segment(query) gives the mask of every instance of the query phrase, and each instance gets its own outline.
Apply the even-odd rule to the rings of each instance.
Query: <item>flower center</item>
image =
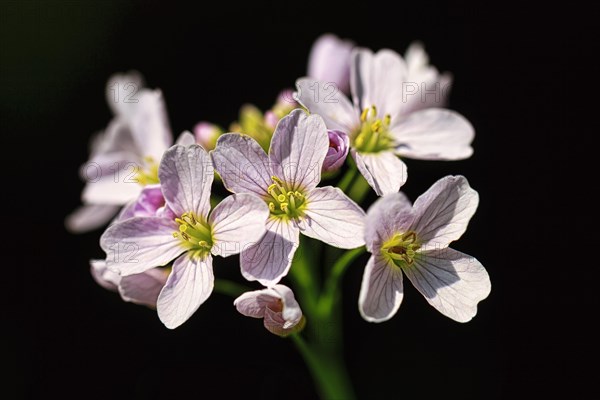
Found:
[[[365,108],[361,114],[361,126],[353,133],[353,147],[361,153],[375,153],[389,149],[394,147],[394,141],[389,132],[389,128],[391,121],[391,116],[387,113],[383,119],[377,118],[377,110],[374,104],[371,108]]]
[[[175,220],[179,225],[179,230],[173,233],[173,237],[181,239],[183,245],[190,251],[197,252],[197,256],[203,256],[209,253],[212,247],[213,243],[212,231],[211,227],[208,223],[191,212],[188,212],[181,215],[181,218],[176,218]]]
[[[421,246],[417,239],[416,233],[413,231],[409,231],[404,233],[397,233],[390,239],[384,243],[381,249],[382,254],[399,267],[408,266],[412,264],[417,251]]]
[[[276,175],[271,177],[273,183],[268,187],[267,191],[270,195],[266,199],[271,215],[281,218],[286,218],[295,219],[303,217],[307,202],[304,194],[297,190],[295,191],[287,191],[282,181]]]
[[[141,185],[144,186],[152,184],[157,184],[161,182],[159,182],[158,173],[159,163],[156,162],[153,157],[149,156],[143,158],[143,165],[136,168],[137,170],[135,177],[136,181]]]

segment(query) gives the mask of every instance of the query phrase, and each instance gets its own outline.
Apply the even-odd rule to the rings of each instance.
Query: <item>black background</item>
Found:
[[[103,255],[97,243],[101,231],[73,237],[64,230],[63,218],[78,205],[82,185],[76,170],[86,159],[88,139],[109,122],[110,114],[104,98],[104,83],[111,73],[138,68],[151,86],[163,89],[174,134],[190,128],[201,119],[227,126],[244,102],[268,109],[280,89],[291,86],[305,72],[308,52],[315,37],[329,31],[373,49],[388,47],[402,53],[414,38],[424,42],[434,65],[456,77],[449,106],[466,116],[476,128],[475,155],[468,160],[450,163],[409,161],[409,182],[402,188],[413,200],[444,174],[464,174],[480,194],[481,204],[465,236],[452,246],[477,257],[489,270],[493,288],[490,297],[480,304],[478,316],[468,324],[455,323],[435,312],[409,284],[399,314],[387,323],[376,325],[361,320],[356,305],[365,257],[349,270],[344,282],[346,359],[360,399],[451,399],[544,398],[550,394],[586,399],[593,369],[586,366],[584,357],[593,355],[596,332],[589,321],[597,320],[598,295],[591,284],[598,264],[594,256],[594,219],[585,210],[595,203],[586,174],[598,170],[585,154],[598,128],[585,120],[587,102],[578,90],[594,91],[597,66],[584,58],[592,49],[590,12],[568,5],[560,9],[514,4],[406,2],[392,6],[367,2],[330,5],[290,2],[250,3],[200,2],[193,8],[170,2],[3,2],[0,14],[2,166],[3,287],[2,360],[7,363],[9,385],[3,385],[4,398],[66,398],[89,399],[136,398],[313,398],[315,394],[307,369],[289,341],[268,334],[258,321],[237,315],[230,298],[217,293],[183,326],[172,332],[163,327],[153,310],[122,302],[118,296],[97,286],[89,276],[88,259]],[[216,260],[216,276],[234,278],[239,275],[235,262]]]

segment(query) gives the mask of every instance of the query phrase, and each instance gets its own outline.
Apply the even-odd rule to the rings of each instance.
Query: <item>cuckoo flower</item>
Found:
[[[327,84],[334,84],[336,88],[345,93],[349,92],[350,84],[350,67],[351,55],[354,45],[351,41],[343,40],[332,34],[324,34],[316,40],[311,49],[309,57],[307,73],[309,77]]]
[[[72,232],[83,232],[103,226],[116,214],[120,207],[135,199],[141,191],[144,185],[158,182],[157,171],[159,161],[164,151],[172,145],[173,139],[168,123],[165,105],[161,91],[143,88],[143,78],[137,73],[112,75],[107,84],[107,100],[115,116],[111,121],[105,131],[94,138],[91,145],[91,157],[81,170],[82,175],[86,182],[82,195],[84,205],[67,217],[66,225]],[[193,143],[193,137],[185,132],[177,142],[184,144]]]
[[[235,299],[234,305],[240,313],[246,316],[256,318],[263,318],[265,328],[276,335],[285,336],[299,331],[304,327],[305,321],[300,308],[291,289],[286,286],[280,284],[269,288],[245,293]]]
[[[391,50],[382,50],[375,54],[365,49],[355,49],[352,56],[351,73],[351,84],[352,102],[344,95],[327,87],[327,83],[309,78],[298,79],[296,99],[312,113],[321,115],[329,128],[343,131],[349,134],[352,148],[351,153],[359,170],[378,195],[397,192],[407,179],[406,165],[397,156],[433,160],[455,160],[469,157],[473,153],[470,144],[474,135],[473,128],[465,118],[452,111],[439,108],[426,108],[436,104],[423,101],[414,90],[413,84],[421,85],[422,82],[410,82],[409,79],[429,79],[431,69],[423,65],[423,59],[414,56],[416,50],[412,50],[410,61],[411,70],[403,58]]]
[[[174,260],[170,274],[158,297],[157,308],[159,318],[169,328],[174,328],[186,321],[211,294],[214,282],[212,263],[212,255],[228,256],[239,253],[243,247],[258,240],[265,233],[265,222],[268,216],[268,208],[259,198],[245,194],[230,196],[223,200],[210,214],[210,191],[213,178],[213,169],[208,153],[198,145],[184,146],[176,145],[165,152],[158,170],[162,193],[165,200],[165,211],[160,216],[148,217],[134,217],[116,223],[109,227],[101,239],[101,246],[107,254],[107,267],[123,276],[138,274],[158,266],[163,266]]]
[[[372,253],[364,272],[359,299],[359,310],[364,319],[371,322],[380,322],[388,320],[397,312],[403,297],[403,273],[432,306],[447,317],[459,322],[468,322],[477,313],[477,303],[487,297],[491,288],[489,277],[481,263],[472,257],[448,247],[449,243],[459,238],[464,232],[478,205],[478,195],[463,176],[448,176],[438,181],[426,192],[417,199],[412,207],[409,201],[401,192],[387,195],[376,201],[368,211],[365,238],[367,250]]]
[[[327,130],[321,117],[317,115],[307,115],[303,110],[294,110],[278,123],[267,155],[256,141],[246,135],[226,134],[219,138],[216,149],[211,153],[217,171],[220,175],[226,188],[234,193],[252,193],[263,199],[270,209],[270,216],[267,223],[267,232],[260,242],[242,252],[240,259],[242,274],[247,280],[257,280],[265,286],[273,285],[286,275],[299,242],[299,232],[339,248],[354,248],[363,245],[364,211],[336,187],[316,187],[321,178],[321,169],[329,147]]]

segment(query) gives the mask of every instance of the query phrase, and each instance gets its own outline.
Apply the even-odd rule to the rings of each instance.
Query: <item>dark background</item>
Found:
[[[104,98],[104,83],[111,73],[136,69],[143,73],[150,87],[163,89],[174,134],[190,128],[201,119],[225,125],[236,118],[239,106],[249,101],[266,110],[279,92],[305,73],[308,52],[315,37],[329,31],[373,49],[388,47],[402,53],[414,38],[424,42],[434,65],[455,75],[449,106],[466,116],[476,128],[475,155],[468,160],[453,163],[407,161],[411,175],[403,190],[413,199],[446,174],[464,174],[481,196],[481,204],[466,234],[453,247],[475,256],[488,268],[494,289],[471,323],[459,324],[438,314],[408,283],[402,308],[390,322],[374,325],[361,320],[356,305],[365,257],[352,267],[344,280],[346,359],[360,399],[487,399],[544,398],[551,394],[586,399],[591,383],[594,359],[598,298],[593,282],[598,264],[594,256],[594,218],[584,211],[596,203],[587,174],[598,169],[584,153],[599,130],[585,119],[590,104],[577,90],[594,91],[598,65],[584,59],[592,50],[591,13],[569,4],[559,9],[516,4],[405,2],[393,6],[366,2],[330,5],[293,2],[248,3],[198,2],[196,8],[156,1],[78,3],[69,1],[4,1],[0,10],[0,74],[2,162],[3,295],[1,358],[8,368],[2,398],[152,399],[165,398],[311,398],[315,396],[308,373],[290,341],[268,334],[259,321],[237,315],[230,298],[216,293],[186,324],[172,332],[163,327],[153,310],[120,301],[118,295],[98,287],[89,276],[88,259],[103,255],[98,246],[99,231],[74,237],[64,230],[63,218],[78,205],[82,185],[76,171],[86,159],[89,136],[105,127],[111,116]],[[235,278],[239,274],[235,261],[216,260],[216,276]]]

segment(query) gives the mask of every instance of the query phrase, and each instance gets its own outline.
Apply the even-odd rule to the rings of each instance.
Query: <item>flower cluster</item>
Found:
[[[239,254],[241,277],[260,288],[240,291],[233,304],[242,315],[263,319],[266,330],[283,337],[300,331],[313,315],[327,315],[326,286],[319,283],[319,267],[335,286],[341,282],[328,263],[347,264],[341,249],[354,256],[364,249],[370,253],[357,299],[360,315],[369,322],[384,322],[397,312],[403,299],[403,275],[443,315],[463,323],[475,316],[478,302],[487,297],[491,288],[488,274],[477,259],[447,247],[463,234],[478,205],[478,196],[463,176],[444,176],[412,204],[400,189],[408,180],[405,158],[432,160],[460,160],[472,155],[473,127],[463,116],[445,108],[451,79],[430,65],[422,44],[411,44],[404,57],[391,50],[370,51],[333,35],[324,35],[312,46],[306,77],[296,80],[296,91],[283,90],[272,108],[264,113],[252,105],[243,106],[238,120],[226,130],[205,120],[173,140],[161,91],[145,88],[142,76],[135,72],[110,77],[106,93],[115,118],[92,140],[90,160],[80,169],[86,182],[82,195],[83,206],[67,217],[66,226],[73,232],[85,232],[109,224],[99,240],[107,258],[91,261],[92,276],[102,287],[119,292],[123,300],[155,308],[165,327],[175,328],[187,321],[210,296],[218,281],[219,258]],[[114,88],[134,88],[135,101],[115,101]],[[365,212],[361,203],[370,186],[379,197]],[[302,246],[316,254],[325,244],[331,256],[308,260]],[[223,199],[211,193],[212,184],[222,184],[231,194]],[[281,282],[296,274],[289,287]],[[303,298],[317,292],[316,299]],[[292,288],[300,294],[297,301]]]

